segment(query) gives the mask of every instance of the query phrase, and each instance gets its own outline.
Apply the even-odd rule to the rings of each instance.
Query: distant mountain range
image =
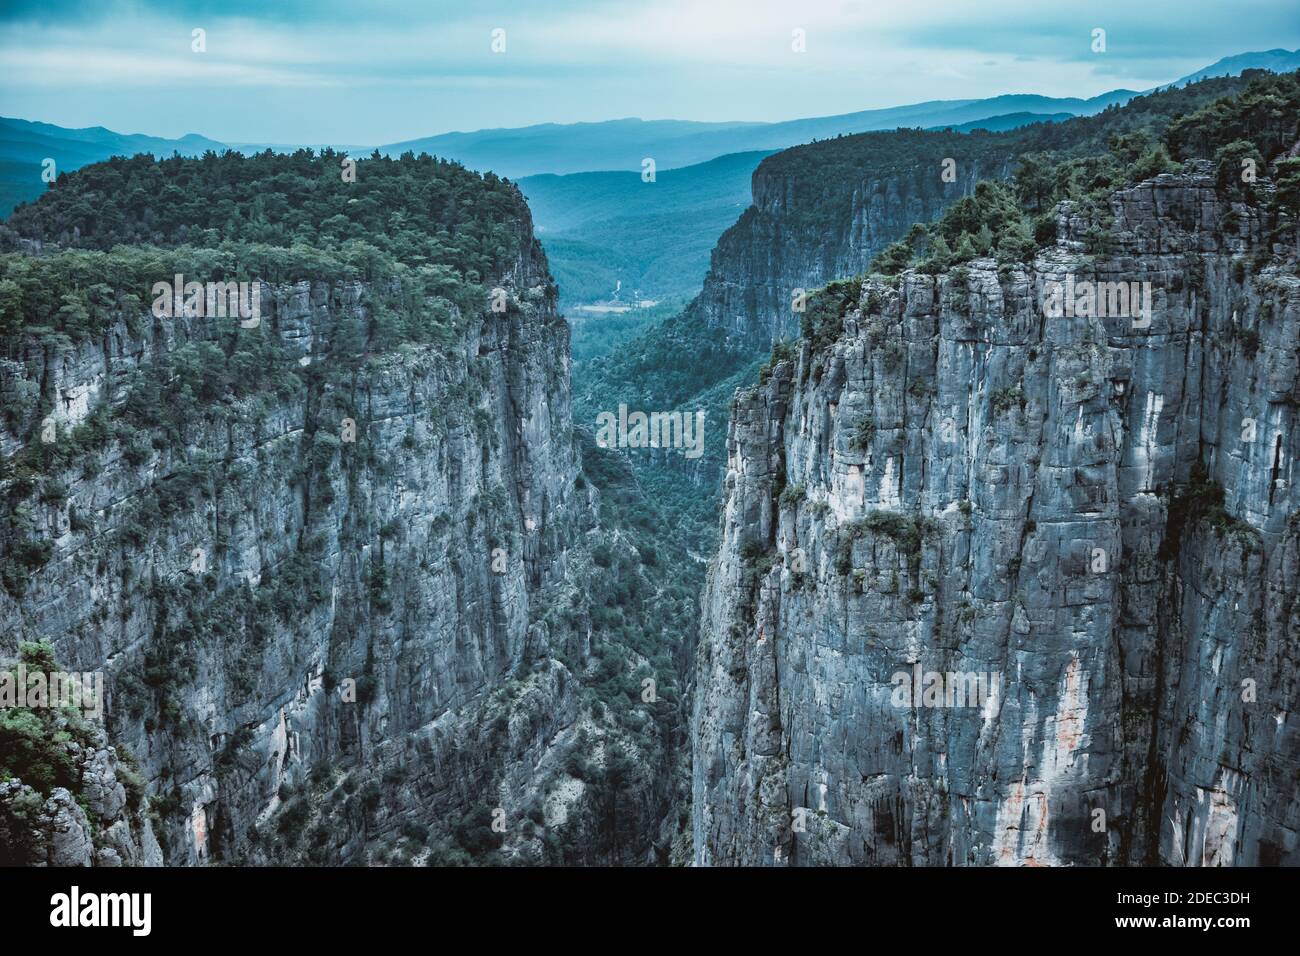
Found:
[[[1223,58],[1208,67],[1183,77],[1176,81],[1176,86],[1213,77],[1236,75],[1247,69],[1265,69],[1275,73],[1286,73],[1300,69],[1300,50],[1292,51],[1279,48],[1268,51],[1245,53]]]
[[[982,99],[927,102],[832,116],[773,123],[718,124],[622,119],[598,123],[550,124],[513,129],[450,133],[378,147],[382,153],[396,156],[408,150],[455,158],[471,168],[490,169],[506,177],[519,178],[545,172],[562,174],[597,169],[640,170],[644,159],[651,158],[660,170],[697,164],[721,155],[757,151],[773,151],[834,136],[905,127],[936,128],[977,125],[990,117],[1025,116],[1032,123],[1046,115],[1092,115],[1113,104],[1123,104],[1138,93],[1128,90],[1115,90],[1089,99],[1057,98],[1026,94],[1014,94]]]
[[[521,128],[449,133],[380,146],[380,152],[397,155],[408,150],[455,158],[471,168],[492,170],[503,176],[517,178],[545,172],[560,173],[607,169],[640,170],[643,159],[653,158],[659,170],[695,164],[723,155],[758,150],[776,150],[833,136],[903,127],[972,129],[976,128],[1007,129],[1046,119],[1095,114],[1110,106],[1125,103],[1140,92],[1120,88],[1088,99],[1011,94],[982,99],[936,101],[823,117],[768,123],[698,123],[670,120],[620,119],[597,123],[545,124]],[[1257,67],[1283,73],[1300,68],[1300,51],[1274,50],[1230,56],[1169,85],[1178,85],[1208,77],[1232,75]],[[985,125],[997,117],[999,125]]]
[[[995,116],[956,125],[946,124],[928,129],[950,129],[956,132],[970,132],[978,129],[994,132],[1004,131],[1040,122],[1059,122],[1072,118],[1075,114],[1065,112],[1045,114],[1026,112],[1017,112]]]
[[[491,168],[503,175],[515,176],[548,165],[551,173],[523,175],[518,181],[530,204],[565,303],[587,302],[610,296],[617,282],[647,298],[688,297],[697,290],[708,268],[712,244],[749,204],[749,178],[761,159],[779,149],[836,135],[906,126],[939,129],[1004,131],[1039,122],[1059,122],[1077,115],[1091,115],[1140,95],[1132,90],[1117,90],[1087,99],[1012,94],[980,100],[938,101],[829,117],[769,124],[715,124],[630,120],[456,133],[381,147],[381,152],[425,151],[451,156],[474,168]],[[1300,51],[1275,50],[1228,57],[1169,86],[1261,68],[1283,73],[1300,68]],[[654,186],[641,181],[641,161],[648,156],[657,161]],[[617,166],[622,169],[553,175],[567,167]]]
[[[67,165],[82,165],[116,155],[134,155],[142,152],[170,156],[174,151],[186,155],[200,155],[207,150],[222,150],[228,148],[225,144],[197,134],[189,134],[176,140],[140,134],[123,134],[101,127],[70,129],[51,124],[18,119],[0,118],[0,158],[13,161],[39,162],[57,152],[67,157]]]
[[[227,148],[224,144],[196,134],[173,139],[137,134],[122,134],[100,127],[70,129],[46,123],[0,117],[0,215],[6,216],[17,204],[34,199],[44,190],[44,160],[53,158],[55,174],[107,159],[113,156],[151,153],[157,156],[169,156],[176,152],[187,156],[200,155],[208,149],[221,150]]]

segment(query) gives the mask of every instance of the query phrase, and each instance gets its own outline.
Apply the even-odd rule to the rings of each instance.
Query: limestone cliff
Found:
[[[862,145],[837,149],[835,143],[796,147],[764,160],[752,177],[752,204],[718,242],[701,293],[687,309],[691,321],[722,333],[737,344],[765,352],[772,344],[798,335],[800,314],[792,305],[797,289],[811,290],[839,277],[859,274],[886,245],[902,237],[914,223],[934,220],[951,203],[970,192],[977,180],[1010,176],[1023,132],[999,138],[901,131],[855,137]],[[951,160],[951,174],[945,175],[944,159]]]
[[[908,270],[895,282],[868,278],[826,346],[805,339],[762,385],[737,394],[729,426],[722,540],[705,596],[693,729],[694,853],[697,864],[1160,864],[1207,865],[1300,863],[1300,728],[1295,715],[1300,644],[1300,503],[1296,493],[1300,391],[1300,297],[1294,224],[1272,236],[1259,208],[1223,198],[1206,164],[1117,191],[1109,201],[1108,251],[1098,255],[1091,227],[1068,202],[1060,208],[1056,240],[1025,267],[999,269],[987,258],[936,276]],[[1152,316],[1045,315],[1044,297],[1065,279],[1151,283]],[[992,679],[998,691],[979,700],[912,694],[914,674]]]
[[[586,479],[570,416],[568,328],[555,312],[555,290],[521,198],[512,212],[519,254],[503,273],[488,277],[478,313],[455,313],[448,340],[342,356],[344,340],[399,294],[391,282],[311,278],[261,283],[261,337],[286,353],[303,385],[216,399],[227,414],[190,421],[179,435],[155,429],[132,440],[110,439],[91,461],[58,473],[64,494],[40,494],[6,480],[10,514],[48,553],[15,594],[0,592],[0,656],[12,655],[19,641],[48,641],[65,668],[107,672],[107,728],[139,761],[165,862],[400,862],[647,863],[666,856],[675,792],[679,700],[672,687],[672,655],[691,602],[665,598],[632,538],[600,521],[601,492]],[[229,335],[228,318],[156,318],[141,310],[115,321],[103,336],[68,349],[33,341],[6,369],[7,388],[49,396],[61,437],[105,407],[116,417],[134,398],[141,373]],[[632,647],[624,613],[656,638]],[[6,431],[5,452],[20,455],[33,439]]]
[[[65,786],[52,787],[48,796],[19,779],[0,782],[0,866],[154,866],[162,864],[162,854],[142,803],[143,782],[136,772],[122,761],[121,755],[91,728],[84,742],[78,739],[84,734],[69,732],[67,715],[56,715],[45,730],[55,742],[60,736],[75,777],[76,795]]]
[[[1219,97],[1239,92],[1248,82],[1244,77],[1221,77],[1136,98],[1126,106],[1058,123],[1038,123],[1001,132],[903,129],[843,136],[789,148],[764,159],[752,175],[752,204],[719,240],[700,294],[685,310],[683,322],[722,335],[734,348],[765,353],[772,344],[799,335],[799,312],[791,306],[797,289],[812,290],[831,281],[864,272],[877,254],[918,224],[937,219],[952,203],[971,193],[978,181],[1012,178],[1025,155],[1048,151],[1062,156],[1104,152],[1111,140],[1141,126],[1158,135],[1170,122]]]

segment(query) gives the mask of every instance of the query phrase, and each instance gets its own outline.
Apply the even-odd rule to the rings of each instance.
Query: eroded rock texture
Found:
[[[1271,246],[1286,262],[1251,268],[1270,242],[1253,207],[1225,205],[1207,170],[1155,178],[1114,196],[1111,252],[1086,256],[1083,226],[1064,205],[1057,241],[1027,269],[1001,272],[987,259],[937,277],[906,272],[897,286],[869,280],[828,348],[810,346],[732,404],[722,541],[705,597],[693,731],[694,853],[697,864],[1207,865],[1300,863],[1300,727],[1295,712],[1300,641],[1300,517],[1297,512],[1300,304],[1293,231]],[[1151,283],[1153,307],[1149,328],[1127,316],[1045,318],[1042,304],[1048,281],[1076,279]],[[900,706],[891,676],[927,672],[999,676],[1001,693],[977,706]]]

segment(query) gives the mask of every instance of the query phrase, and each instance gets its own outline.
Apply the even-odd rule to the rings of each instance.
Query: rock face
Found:
[[[868,280],[830,347],[778,364],[763,386],[737,394],[729,429],[722,540],[705,596],[693,725],[693,830],[698,865],[1300,864],[1300,725],[1295,714],[1300,646],[1300,434],[1300,294],[1293,233],[1285,236],[1286,267],[1245,268],[1270,242],[1253,207],[1226,205],[1206,170],[1159,177],[1115,194],[1108,255],[1084,254],[1084,225],[1063,205],[1057,240],[1027,269],[998,270],[990,259],[936,277],[906,272],[897,286]],[[1049,283],[1066,280],[1151,283],[1151,318],[1043,314]]]
[[[1014,167],[1015,144],[1009,137],[1004,148],[989,148],[982,139],[943,133],[910,133],[925,138],[925,162],[914,156],[902,134],[886,134],[896,155],[886,161],[865,147],[846,168],[829,169],[823,144],[796,147],[767,158],[755,171],[752,181],[752,204],[718,242],[700,295],[688,308],[688,318],[725,333],[732,340],[765,353],[773,343],[799,335],[799,313],[791,306],[796,289],[812,290],[840,277],[860,274],[882,248],[906,234],[913,224],[937,218],[949,204],[969,193],[980,179],[1006,178]],[[950,182],[939,158],[952,159]]]
[[[652,719],[635,739],[627,738],[583,698],[584,675],[596,665],[590,611],[593,546],[610,537],[597,521],[597,492],[582,480],[570,420],[568,328],[555,311],[554,288],[526,217],[517,224],[524,253],[494,284],[509,291],[508,309],[466,318],[462,338],[445,346],[412,346],[368,357],[342,386],[317,379],[301,394],[258,398],[231,424],[193,426],[179,450],[149,449],[133,460],[115,443],[92,470],[69,476],[67,501],[36,506],[32,523],[54,550],[20,599],[0,595],[0,652],[12,653],[18,641],[49,641],[68,669],[107,672],[109,726],[140,761],[157,814],[167,863],[426,860],[459,829],[461,844],[525,862],[648,862],[673,793],[669,749]],[[56,412],[74,423],[101,402],[123,402],[132,370],[188,343],[218,341],[220,319],[144,317],[79,350],[29,359],[20,370],[57,396]],[[368,319],[374,288],[365,283],[306,281],[262,287],[262,323],[305,367],[325,361],[346,323]],[[597,838],[591,783],[615,742],[635,766],[615,787],[620,824]],[[75,805],[55,793],[57,830],[76,834]],[[542,832],[544,814],[569,823],[560,837]],[[80,860],[86,845],[68,839],[57,853]],[[571,766],[575,749],[587,760],[585,777]],[[632,546],[612,541],[615,558]]]

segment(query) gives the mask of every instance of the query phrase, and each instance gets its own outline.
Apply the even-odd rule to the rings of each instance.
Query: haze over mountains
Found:
[[[945,127],[1013,113],[1027,114],[1031,123],[1044,114],[1092,115],[1112,104],[1127,102],[1136,91],[1116,90],[1086,100],[1017,94],[974,100],[934,101],[840,115],[762,124],[706,124],[622,119],[599,124],[545,125],[516,130],[484,130],[473,133],[449,133],[380,147],[382,153],[397,155],[408,150],[455,157],[472,168],[491,168],[506,176],[521,177],[545,171],[563,173],[594,169],[640,169],[644,158],[653,158],[659,170],[690,165],[724,154],[758,150],[772,151],[819,139],[901,127]]]
[[[750,201],[751,176],[769,150],[729,154],[695,165],[658,172],[652,189],[636,171],[609,171],[532,175],[518,181],[528,201],[565,302],[585,302],[607,297],[620,281],[629,296],[639,290],[656,298],[692,295],[697,289],[708,267],[710,252],[717,237],[738,218]],[[675,237],[672,243],[662,242],[664,234]]]
[[[457,159],[472,168],[489,169],[513,178],[544,172],[562,173],[601,169],[640,169],[643,158],[653,158],[659,170],[698,163],[728,153],[757,150],[775,150],[832,136],[903,127],[979,127],[974,121],[1025,113],[1024,122],[1033,122],[1056,114],[1093,115],[1111,105],[1125,103],[1140,91],[1117,89],[1085,99],[1013,93],[984,99],[932,101],[844,114],[771,123],[699,123],[665,120],[618,119],[602,123],[544,124],[517,129],[454,132],[381,146],[380,151],[394,155],[410,150]],[[1284,73],[1300,67],[1300,51],[1273,50],[1230,56],[1172,83],[1179,84],[1206,77],[1231,75],[1256,67]],[[1012,128],[1003,121],[997,128]]]
[[[1265,69],[1277,73],[1289,72],[1300,68],[1300,51],[1289,51],[1277,48],[1268,51],[1244,53],[1223,58],[1208,67],[1183,77],[1176,81],[1180,85],[1212,77],[1235,75],[1246,69]]]
[[[48,154],[40,152],[43,147],[66,150],[70,156],[129,155],[145,152],[169,156],[173,150],[180,152],[225,149],[229,145],[192,133],[177,139],[171,139],[140,134],[123,134],[101,127],[69,129],[46,123],[4,118],[0,120],[6,159],[25,159],[38,163]]]
[[[185,156],[201,155],[206,150],[225,150],[227,145],[196,134],[174,139],[137,134],[123,134],[100,127],[70,129],[47,123],[0,117],[0,215],[6,216],[17,204],[35,199],[46,187],[41,175],[45,158],[55,159],[55,172],[68,171],[118,155],[126,156],[148,153],[161,157],[177,152]]]

